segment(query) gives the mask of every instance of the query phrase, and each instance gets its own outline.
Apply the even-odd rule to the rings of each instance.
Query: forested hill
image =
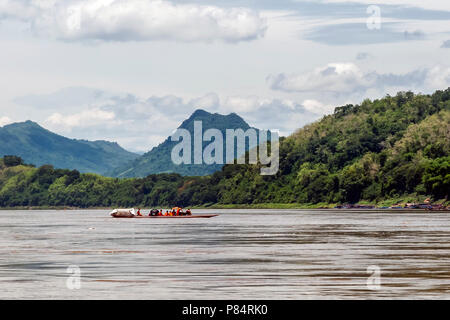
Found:
[[[175,165],[171,159],[172,148],[180,142],[172,141],[169,136],[165,141],[140,157],[116,168],[108,173],[109,176],[120,177],[144,177],[150,174],[165,173],[177,173],[187,176],[202,176],[214,173],[222,168],[223,164],[193,164],[193,149],[191,152],[192,155],[191,164],[185,164]],[[224,137],[226,129],[241,129],[245,131],[251,127],[240,117],[234,113],[227,115],[223,115],[216,113],[210,113],[202,109],[198,109],[178,127],[181,129],[186,129],[191,133],[191,137],[194,137],[194,121],[201,121],[203,132],[211,128],[220,130]],[[203,148],[211,142],[203,141]],[[226,141],[224,141],[224,153],[226,149]],[[247,150],[251,146],[246,146]]]
[[[438,91],[431,95],[415,95],[411,92],[404,92],[373,101],[367,100],[357,105],[348,105],[336,108],[334,114],[328,116],[299,130],[280,143],[280,170],[276,176],[261,176],[254,166],[231,166],[211,178],[209,190],[213,194],[217,194],[216,202],[225,203],[318,203],[357,202],[362,200],[379,201],[384,199],[405,197],[416,198],[421,196],[430,195],[435,199],[447,197],[450,189],[450,88],[444,91]]]
[[[258,165],[225,165],[222,170],[206,177],[185,177],[175,174],[152,175],[141,179],[117,179],[54,169],[48,166],[37,169],[11,163],[0,163],[0,206],[11,206],[61,205],[82,207],[93,206],[135,206],[178,205],[185,206],[217,203],[227,204],[294,203],[302,204],[371,202],[394,201],[415,201],[431,197],[434,201],[448,198],[450,187],[450,88],[444,91],[436,91],[433,95],[414,94],[410,91],[372,101],[366,100],[360,104],[338,107],[333,114],[300,129],[289,137],[280,139],[280,169],[275,176],[261,176]]]
[[[14,123],[0,128],[0,157],[7,155],[14,155],[22,157],[25,162],[40,166],[46,164],[51,164],[59,168],[76,169],[82,172],[88,172],[104,174],[109,170],[125,162],[135,159],[138,155],[127,151],[120,147],[117,143],[105,141],[93,141],[70,139],[52,132],[31,121]]]

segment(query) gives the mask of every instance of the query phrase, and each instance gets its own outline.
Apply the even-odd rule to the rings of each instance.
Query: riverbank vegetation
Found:
[[[0,160],[0,207],[55,206],[88,207],[135,206],[148,207],[168,205],[190,206],[255,207],[278,207],[282,206],[327,207],[339,203],[362,203],[384,204],[398,202],[420,202],[427,198],[443,202],[447,201],[450,188],[450,88],[430,95],[403,92],[374,101],[366,100],[357,105],[347,105],[336,108],[334,113],[300,129],[289,137],[280,139],[280,169],[275,176],[260,176],[260,165],[225,165],[222,170],[205,177],[183,177],[177,174],[161,174],[127,179],[109,178],[94,174],[81,174],[75,170],[54,169],[50,164],[35,168],[11,157]]]

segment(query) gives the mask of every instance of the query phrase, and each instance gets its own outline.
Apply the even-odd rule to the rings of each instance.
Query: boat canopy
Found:
[[[134,208],[129,208],[131,209],[115,209],[112,211],[110,213],[111,216],[120,217],[129,217],[136,216],[136,213]]]

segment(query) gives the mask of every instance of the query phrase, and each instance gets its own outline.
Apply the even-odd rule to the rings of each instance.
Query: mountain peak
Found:
[[[193,114],[189,117],[189,119],[197,117],[208,116],[212,115],[212,114],[202,109],[199,109],[195,110]]]
[[[8,127],[37,127],[42,128],[39,124],[35,122],[30,120],[27,120],[23,122],[19,122],[11,123],[9,124],[4,126],[5,128]]]
[[[192,132],[194,121],[203,121],[203,128],[215,128],[220,130],[241,128],[245,130],[249,128],[249,125],[245,121],[245,120],[235,113],[231,113],[227,115],[216,113],[211,113],[202,109],[198,109],[193,112],[193,114],[181,124],[179,128],[187,129]]]
[[[117,168],[111,172],[111,176],[122,177],[144,177],[151,174],[170,172],[178,173],[182,175],[195,176],[201,176],[210,174],[221,169],[223,164],[211,164],[213,165],[203,164],[199,165],[193,164],[187,164],[175,165],[171,159],[171,152],[174,146],[178,143],[173,141],[169,138],[159,145],[135,160],[123,166]],[[203,132],[209,129],[217,129],[225,135],[227,129],[237,129],[248,130],[250,127],[245,120],[235,113],[231,113],[227,115],[223,115],[218,113],[211,113],[202,109],[196,109],[179,127],[179,129],[184,129],[194,135],[194,121],[202,121],[202,128]],[[251,146],[246,146],[247,151]]]

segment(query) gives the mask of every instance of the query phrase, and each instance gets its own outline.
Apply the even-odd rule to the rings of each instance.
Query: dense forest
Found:
[[[261,176],[259,165],[225,165],[222,170],[204,177],[186,177],[176,174],[166,174],[150,175],[144,178],[110,178],[92,174],[81,174],[75,170],[56,169],[48,164],[38,168],[24,164],[21,159],[13,156],[5,157],[0,161],[0,207],[32,206],[63,206],[86,207],[136,206],[147,207],[170,205],[185,206],[219,204],[247,204],[251,205],[268,203],[325,204],[367,202],[378,203],[389,200],[412,201],[429,197],[435,200],[448,201],[450,186],[450,88],[428,95],[403,92],[372,101],[367,99],[360,104],[337,107],[334,113],[300,129],[289,137],[280,139],[280,169],[275,176]]]

